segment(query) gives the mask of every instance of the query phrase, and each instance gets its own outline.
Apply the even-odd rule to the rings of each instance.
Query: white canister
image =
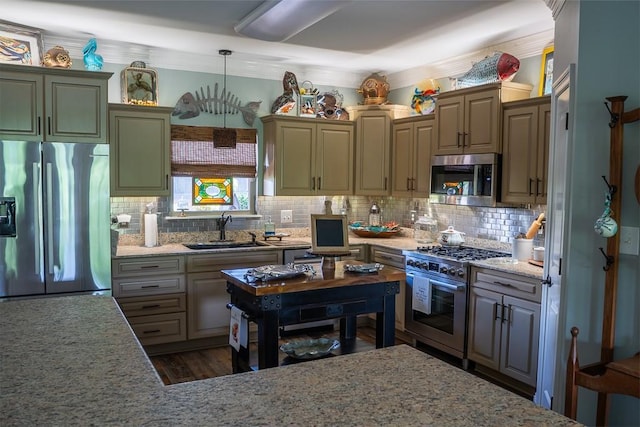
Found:
[[[533,250],[533,260],[536,261],[544,261],[544,257],[545,249],[544,247],[534,247]]]
[[[533,239],[517,238],[513,239],[512,252],[512,258],[521,261],[526,261],[532,258],[533,244]]]

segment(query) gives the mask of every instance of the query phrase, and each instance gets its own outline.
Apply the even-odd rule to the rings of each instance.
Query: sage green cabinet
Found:
[[[170,120],[172,108],[164,107],[150,107],[121,104],[110,104],[109,109],[111,181],[111,196],[170,196]]]
[[[531,85],[508,82],[503,82],[484,85],[440,93],[436,105],[436,138],[433,155],[447,155],[497,153],[501,153],[501,103],[514,100],[529,98],[532,89]]]
[[[107,82],[112,73],[93,72],[0,64],[0,139],[13,139],[60,142],[108,143],[107,116],[108,105]]]
[[[428,197],[430,190],[430,174],[431,152],[435,136],[434,126],[436,117],[432,114],[424,116],[395,120],[393,124],[392,157],[392,179],[391,190],[392,196],[423,197]]]
[[[546,96],[522,101],[517,101],[503,104],[503,135],[502,202],[511,203],[521,203],[546,204],[551,114],[551,107],[550,96]]]
[[[280,116],[273,115],[261,118],[264,125],[264,163],[265,167],[263,185],[264,195],[291,196],[330,195],[349,195],[353,193],[354,148],[353,122]]]

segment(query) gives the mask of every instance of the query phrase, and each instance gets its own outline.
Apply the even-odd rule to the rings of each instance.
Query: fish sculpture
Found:
[[[296,76],[293,72],[286,71],[283,78],[283,94],[276,98],[271,107],[271,114],[286,114],[297,105],[293,93],[299,94],[300,92]]]
[[[218,83],[215,82],[213,96],[211,93],[210,88],[207,84],[206,96],[204,90],[201,86],[200,92],[196,91],[195,95],[190,92],[183,94],[175,105],[172,116],[178,116],[179,119],[187,119],[199,116],[201,112],[206,112],[212,114],[234,114],[241,113],[246,124],[252,126],[255,120],[259,108],[262,101],[252,101],[243,106],[237,96],[234,95],[224,89],[218,95]]]
[[[456,89],[475,86],[489,83],[512,80],[519,68],[521,62],[516,58],[508,53],[496,52],[492,55],[486,57],[482,60],[473,64],[471,69],[462,76],[456,79]]]

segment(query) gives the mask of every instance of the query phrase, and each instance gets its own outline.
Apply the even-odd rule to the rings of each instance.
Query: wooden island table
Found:
[[[227,290],[230,295],[230,304],[242,310],[250,321],[255,322],[258,328],[258,369],[262,369],[279,366],[279,327],[289,325],[328,319],[340,319],[340,340],[343,348],[356,338],[357,315],[376,313],[376,348],[393,346],[395,342],[395,298],[400,290],[400,281],[405,279],[404,271],[387,266],[376,273],[367,274],[344,271],[345,264],[357,265],[364,264],[358,261],[336,261],[334,270],[318,270],[314,276],[307,275],[281,280],[261,281],[251,282],[247,277],[248,269],[223,270],[222,275],[227,281]],[[250,352],[248,348],[241,347],[239,352],[232,348],[232,364],[234,373],[253,370],[250,361]]]

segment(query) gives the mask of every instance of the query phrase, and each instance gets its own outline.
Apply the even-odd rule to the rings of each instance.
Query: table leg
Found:
[[[271,368],[279,366],[279,352],[278,330],[279,326],[278,311],[263,311],[261,320],[258,320],[258,357],[259,369]]]
[[[395,294],[383,296],[383,312],[376,313],[376,348],[386,347],[395,345]]]
[[[357,335],[357,316],[348,316],[340,319],[340,340],[347,339],[355,339]]]

